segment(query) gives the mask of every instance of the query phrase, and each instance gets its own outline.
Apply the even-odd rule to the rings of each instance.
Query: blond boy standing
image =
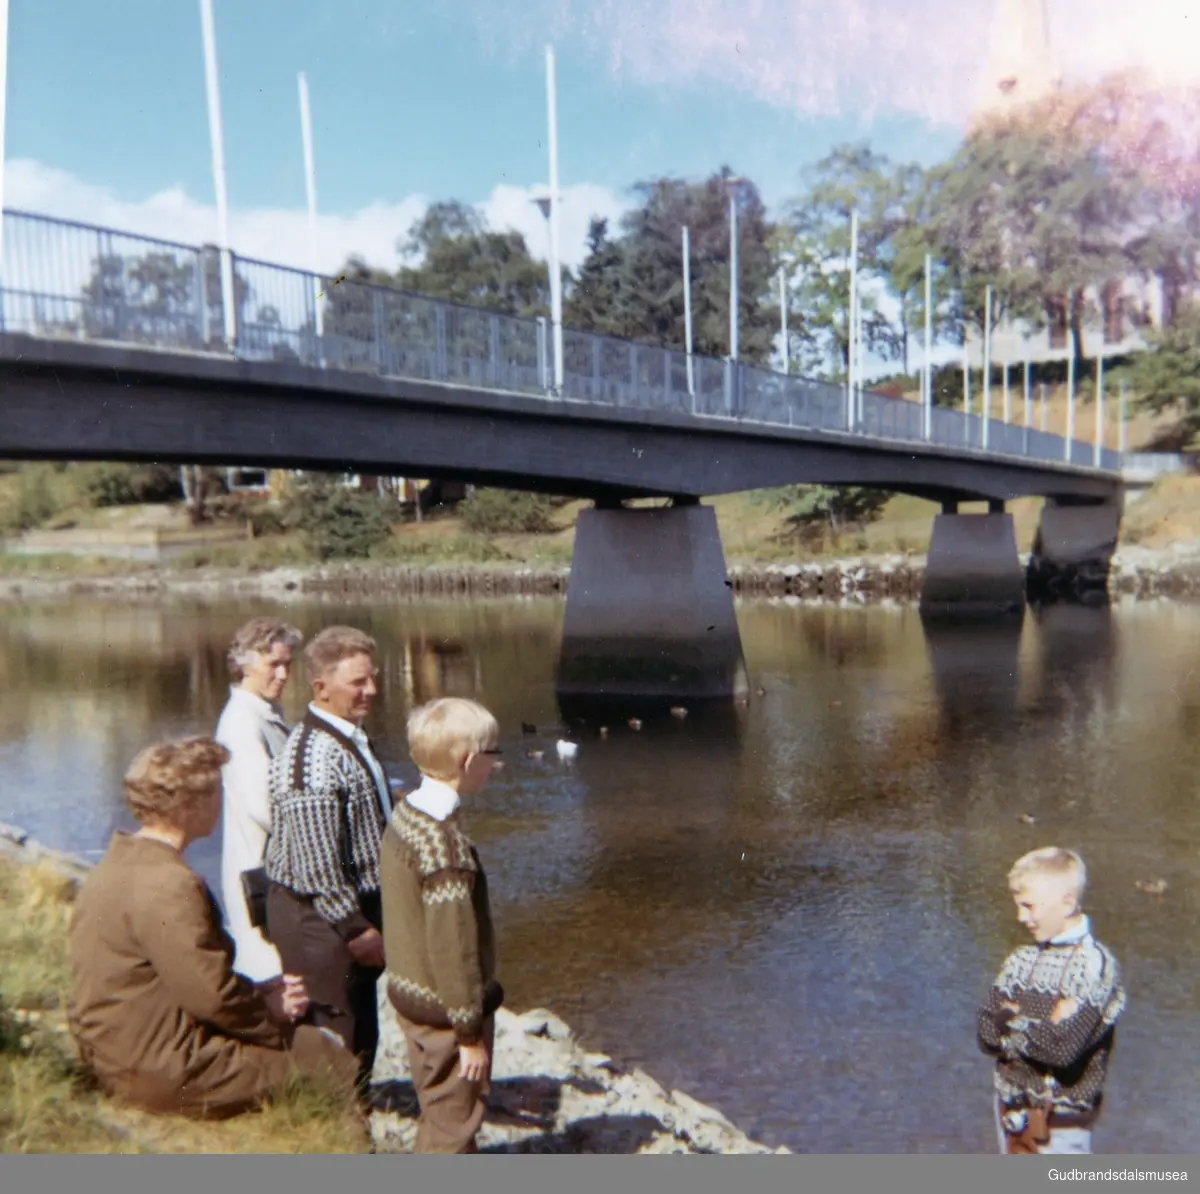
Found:
[[[413,1082],[421,1107],[414,1153],[476,1153],[476,1134],[484,1116],[484,1097],[490,1082],[495,1013],[504,996],[495,976],[495,941],[485,872],[459,816],[461,800],[480,792],[496,763],[498,728],[494,717],[476,701],[445,697],[414,710],[408,721],[409,749],[422,777],[419,787],[396,802],[381,842],[380,869],[387,992],[405,1036]]]
[[[1019,948],[1008,956],[978,1016],[978,1039],[984,1052],[996,1058],[994,1085],[1000,1151],[1007,1153],[1091,1153],[1093,1127],[1101,1108],[1104,1084],[1118,1019],[1126,1002],[1118,964],[1110,950],[1093,938],[1089,919],[1081,910],[1087,878],[1084,862],[1076,852],[1051,846],[1027,853],[1015,863],[1008,877],[1019,920],[1036,942]]]

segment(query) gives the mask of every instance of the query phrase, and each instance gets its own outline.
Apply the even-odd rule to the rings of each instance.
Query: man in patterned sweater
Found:
[[[446,697],[414,710],[408,724],[410,752],[423,777],[419,786],[396,803],[383,837],[380,860],[387,991],[407,1043],[412,1079],[421,1107],[414,1153],[461,1153],[477,1151],[475,1136],[484,1116],[484,1097],[490,1082],[495,1013],[504,996],[495,976],[495,943],[485,873],[459,814],[460,799],[480,792],[496,761],[498,726],[491,714],[474,701]]]
[[[272,761],[269,783],[272,829],[266,853],[266,871],[271,882],[267,902],[268,929],[286,971],[305,977],[316,1022],[335,1030],[360,1059],[360,1085],[368,1083],[378,1041],[376,985],[384,966],[378,868],[379,841],[392,804],[386,776],[361,726],[375,695],[374,640],[355,628],[335,626],[324,630],[313,639],[304,653],[314,696],[305,717],[291,732],[284,748]]]
[[[1106,1072],[1115,1037],[1115,1026],[1126,1002],[1118,964],[1111,951],[1092,936],[1089,919],[1080,909],[1087,878],[1083,860],[1073,851],[1048,846],[1021,857],[1009,873],[1009,883],[1020,921],[1037,943],[1017,948],[1005,962],[978,1017],[978,1038],[984,1052],[996,1058],[994,1085],[1000,1151],[1008,1153],[1091,1153],[1093,1127],[1101,1108]]]

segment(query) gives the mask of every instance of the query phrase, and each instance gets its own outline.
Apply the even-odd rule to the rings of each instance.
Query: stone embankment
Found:
[[[497,1016],[493,1081],[488,1113],[478,1138],[481,1151],[508,1153],[655,1153],[740,1154],[782,1152],[753,1141],[719,1111],[704,1105],[679,1090],[668,1091],[643,1070],[625,1067],[608,1055],[585,1050],[562,1020],[544,1008],[518,1013],[502,1008]],[[410,1152],[416,1130],[417,1104],[410,1079],[404,1042],[391,1008],[381,990],[380,1005],[381,1036],[374,1074],[376,1108],[371,1117],[371,1133],[376,1152]],[[46,863],[79,884],[91,869],[87,861],[43,847],[18,828],[0,823],[0,854],[28,863]]]
[[[43,574],[0,577],[0,601],[21,602],[78,597],[149,599],[176,596],[213,600],[239,596],[260,597],[274,601],[365,599],[383,597],[433,600],[563,596],[568,589],[570,569],[480,565],[383,566],[338,565],[190,572],[157,569],[102,577]],[[924,576],[924,556],[895,554],[806,561],[802,563],[734,564],[728,568],[728,580],[735,596],[752,599],[793,598],[816,601],[917,601]],[[1113,560],[1108,587],[1111,596],[1193,598],[1200,596],[1200,548],[1180,543],[1169,550],[1123,546]]]

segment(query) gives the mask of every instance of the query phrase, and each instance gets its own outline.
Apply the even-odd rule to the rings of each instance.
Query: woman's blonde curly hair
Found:
[[[182,741],[158,743],[143,749],[128,767],[123,783],[126,802],[134,817],[141,823],[148,821],[176,823],[220,783],[222,765],[232,757],[227,749],[209,737],[194,737]]]

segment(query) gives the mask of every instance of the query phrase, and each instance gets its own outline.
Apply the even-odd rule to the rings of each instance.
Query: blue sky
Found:
[[[564,259],[579,260],[589,215],[619,216],[634,181],[663,174],[701,178],[725,163],[756,182],[772,210],[801,190],[801,171],[840,141],[866,139],[893,158],[928,163],[952,153],[983,76],[995,0],[651,0],[214,0],[233,248],[251,255],[305,266],[308,256],[296,74],[306,70],[311,90],[320,218],[318,257],[330,269],[355,250],[379,265],[396,265],[395,242],[430,199],[458,198],[479,204],[493,225],[517,227],[541,256],[546,230],[530,200],[547,181],[544,45],[553,40],[557,58]],[[199,0],[10,0],[6,205],[197,243],[215,237]],[[1195,74],[1197,29],[1178,0],[1051,0],[1052,20],[1074,73],[1096,73],[1131,60],[1176,61]]]
[[[483,202],[498,184],[530,187],[547,179],[544,61],[536,10],[509,26],[520,36],[498,39],[472,3],[396,4],[394,0],[214,0],[230,206],[237,210],[304,207],[304,189],[295,73],[309,74],[320,210],[347,216],[373,202],[398,203],[410,194]],[[172,186],[205,205],[213,199],[198,0],[126,0],[107,6],[91,0],[11,0],[8,158],[37,161],[132,206]],[[772,206],[798,192],[801,169],[839,141],[866,137],[895,156],[930,161],[952,150],[958,130],[900,112],[869,121],[850,112],[806,116],[704,78],[660,84],[612,71],[591,44],[568,31],[556,39],[561,183],[566,187],[587,182],[618,194],[639,178],[664,174],[702,176],[726,162],[758,183]]]

